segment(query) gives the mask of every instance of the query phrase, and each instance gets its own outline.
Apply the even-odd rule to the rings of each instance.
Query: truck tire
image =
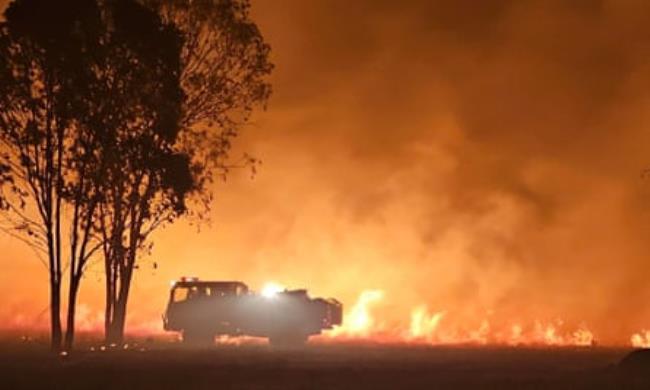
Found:
[[[285,349],[299,349],[305,347],[309,336],[301,333],[284,333],[270,336],[269,338],[270,345],[274,348]]]
[[[195,347],[208,347],[214,345],[214,338],[215,336],[213,332],[198,328],[188,328],[183,331],[183,336],[182,340],[184,345]]]

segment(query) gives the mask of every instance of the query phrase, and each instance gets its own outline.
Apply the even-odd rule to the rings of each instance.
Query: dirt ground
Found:
[[[201,350],[186,350],[177,344],[150,341],[137,345],[131,344],[127,350],[109,347],[104,351],[97,345],[84,345],[66,357],[49,354],[42,343],[18,342],[0,342],[0,389],[270,389],[569,389],[650,389],[650,371],[630,374],[616,365],[630,350],[601,348],[561,348],[549,349],[511,348],[413,347],[358,345],[315,345],[299,351],[277,351],[265,345],[222,346]]]

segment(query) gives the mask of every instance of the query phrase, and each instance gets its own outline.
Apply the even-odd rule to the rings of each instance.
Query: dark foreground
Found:
[[[303,351],[277,351],[264,346],[223,346],[197,351],[185,350],[172,344],[153,343],[122,350],[90,351],[88,346],[66,357],[52,356],[39,346],[5,344],[0,351],[0,388],[5,389],[179,389],[429,389],[433,388],[490,389],[650,389],[650,372],[629,372],[616,365],[630,350],[597,348],[555,349],[489,348],[442,348],[335,345],[312,346]]]

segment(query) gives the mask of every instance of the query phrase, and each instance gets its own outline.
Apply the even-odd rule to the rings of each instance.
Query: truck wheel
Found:
[[[188,346],[199,347],[208,347],[214,345],[214,333],[205,330],[199,329],[194,329],[190,328],[183,331],[183,336],[182,340],[184,344]]]
[[[269,341],[271,346],[275,348],[288,349],[294,349],[303,348],[307,342],[309,336],[304,334],[297,333],[287,334],[280,334],[269,337]]]

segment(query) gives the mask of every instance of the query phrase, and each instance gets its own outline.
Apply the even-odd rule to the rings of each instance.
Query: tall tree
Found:
[[[165,190],[172,185],[182,193],[190,182],[178,184],[177,180],[187,173],[181,162],[188,161],[171,148],[179,132],[182,95],[180,84],[180,65],[181,36],[174,27],[162,22],[158,14],[133,0],[74,0],[68,3],[69,9],[49,0],[16,0],[8,9],[0,31],[0,140],[2,144],[0,164],[0,203],[5,230],[17,236],[48,256],[47,266],[50,272],[52,343],[54,349],[60,348],[62,343],[61,308],[61,287],[64,269],[69,268],[68,308],[64,347],[70,349],[74,340],[76,302],[84,271],[94,253],[108,247],[121,250],[123,243],[108,243],[103,226],[104,220],[100,218],[115,203],[129,211],[127,223],[112,220],[110,229],[131,229],[130,223],[142,218],[133,207],[133,202],[140,203],[154,182]],[[67,242],[62,232],[64,226],[69,230]]]
[[[106,336],[110,342],[121,342],[123,338],[129,291],[139,251],[150,248],[149,236],[153,231],[183,215],[193,214],[202,218],[208,210],[212,196],[210,186],[215,175],[225,175],[232,166],[229,156],[231,145],[239,130],[249,119],[254,108],[265,104],[271,92],[268,76],[272,70],[269,55],[270,49],[249,14],[250,6],[248,0],[140,0],[142,4],[157,12],[165,22],[174,26],[184,37],[178,64],[180,68],[179,78],[183,92],[179,116],[180,130],[171,138],[154,140],[168,150],[164,156],[141,155],[130,163],[117,167],[108,181],[112,187],[108,192],[114,201],[100,210],[98,230],[103,234],[106,278]],[[138,163],[143,160],[160,162],[155,171]],[[245,156],[243,162],[254,164],[255,160]],[[151,128],[152,134],[158,130]]]
[[[91,52],[98,37],[99,12],[94,1],[72,0],[65,9],[48,0],[16,0],[5,11],[5,20],[0,26],[0,149],[0,205],[3,230],[27,243],[48,259],[44,261],[49,273],[51,334],[52,349],[60,349],[62,340],[61,309],[61,289],[65,264],[64,241],[62,234],[64,220],[66,192],[81,184],[76,179],[82,172],[73,172],[72,161],[86,158],[69,146],[81,141],[82,136],[75,119],[82,114],[82,106],[75,104],[85,91],[79,87],[85,85],[88,66],[84,52]],[[70,252],[70,256],[79,262],[85,262],[90,254],[86,250]],[[85,210],[85,199],[78,199],[73,202],[75,208]],[[90,235],[90,229],[75,225],[74,229],[81,229],[87,232],[86,241]]]
[[[120,342],[123,334],[125,313],[137,253],[142,247],[150,231],[185,211],[185,196],[194,189],[189,156],[175,149],[180,130],[181,103],[184,95],[180,87],[180,52],[182,42],[176,28],[162,22],[156,13],[140,4],[123,2],[113,8],[113,19],[115,26],[114,43],[119,47],[129,47],[133,59],[124,72],[123,58],[108,63],[122,81],[116,88],[123,86],[125,80],[134,80],[137,90],[110,92],[110,96],[125,96],[116,102],[120,109],[131,108],[130,119],[124,118],[105,141],[105,147],[111,150],[104,176],[99,184],[105,199],[97,210],[95,229],[102,238],[105,261],[106,285],[106,333],[111,342]]]
[[[142,223],[149,218],[150,202],[155,202],[156,207],[167,210],[171,207],[165,202],[156,202],[161,194],[170,194],[169,201],[182,199],[191,186],[188,167],[177,166],[186,160],[173,149],[180,127],[180,115],[183,93],[180,87],[180,52],[182,45],[181,35],[171,24],[163,22],[156,13],[135,1],[127,0],[115,0],[104,3],[108,32],[102,40],[102,63],[94,72],[96,78],[91,99],[93,116],[86,116],[84,124],[92,134],[100,134],[98,174],[93,176],[90,185],[99,196],[99,200],[94,204],[89,217],[102,248],[110,268],[106,268],[107,294],[107,306],[121,318],[120,309],[127,304],[121,304],[128,296],[130,284],[122,284],[108,293],[116,275],[122,276],[122,280],[131,280],[134,248],[140,246],[141,238],[135,235]],[[113,296],[117,304],[113,306]],[[179,208],[173,204],[172,209]]]

